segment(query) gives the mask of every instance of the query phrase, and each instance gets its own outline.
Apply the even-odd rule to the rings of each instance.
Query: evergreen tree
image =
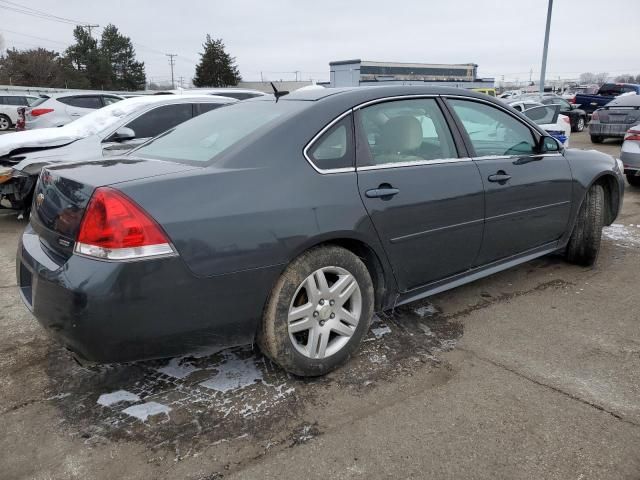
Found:
[[[110,82],[110,77],[108,65],[101,57],[98,47],[98,42],[90,36],[87,30],[80,26],[76,26],[73,32],[76,43],[66,49],[66,56],[70,61],[73,67],[79,74],[87,79],[89,88],[101,89],[102,88],[109,88]]]
[[[224,87],[237,85],[241,78],[237,67],[235,64],[235,58],[230,56],[225,50],[225,46],[221,39],[217,39],[213,40],[209,34],[207,34],[205,43],[203,44],[204,52],[200,54],[201,58],[200,62],[196,67],[195,77],[193,79],[194,86],[199,87]]]
[[[101,38],[99,53],[102,60],[108,65],[109,77],[109,88],[117,90],[139,90],[145,88],[146,80],[145,71],[143,62],[136,61],[135,56],[135,52],[130,38],[119,33],[118,29],[113,24],[109,24],[104,29]]]

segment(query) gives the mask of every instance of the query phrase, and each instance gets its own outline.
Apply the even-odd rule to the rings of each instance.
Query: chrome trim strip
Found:
[[[548,204],[540,206],[507,213],[486,218],[485,221],[488,222],[502,219],[508,217],[531,212],[548,208],[556,207],[564,205],[571,204],[571,201],[567,200],[569,201],[564,201],[551,204]]]
[[[410,234],[399,237],[393,238],[390,241],[390,243],[398,243],[418,237],[434,233],[457,228],[476,224],[485,222],[485,219],[483,218],[473,220],[456,224],[440,227],[425,231]]]
[[[425,98],[436,98],[441,96],[436,94],[415,94],[411,95],[401,95],[381,98],[364,102],[352,108],[354,111],[365,107],[374,104],[389,101],[408,99]]]
[[[402,162],[387,163],[360,167],[357,167],[357,171],[366,171],[384,169],[404,167],[419,166],[429,165],[446,164],[467,162],[471,162],[473,160],[468,157],[463,157],[461,158],[438,159],[432,160],[421,160]]]
[[[350,114],[351,114],[353,109],[349,109],[334,119],[317,133],[307,144],[303,150],[303,155],[312,168],[321,174],[344,173],[351,172],[355,172],[355,167],[350,167],[331,169],[321,169],[316,166],[307,152],[321,136],[338,122]]]
[[[558,153],[538,154],[532,154],[510,155],[489,155],[473,157],[473,160],[502,160],[517,159],[530,156],[535,157],[559,157],[564,156],[559,152]]]

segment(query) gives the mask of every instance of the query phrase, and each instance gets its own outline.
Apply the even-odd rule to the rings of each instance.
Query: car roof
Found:
[[[615,107],[619,106],[632,107],[640,106],[640,95],[622,95],[607,103],[606,107]]]
[[[123,98],[121,95],[113,93],[101,91],[70,91],[66,92],[47,93],[40,96],[54,99],[67,97],[72,96],[89,96],[102,95]]]

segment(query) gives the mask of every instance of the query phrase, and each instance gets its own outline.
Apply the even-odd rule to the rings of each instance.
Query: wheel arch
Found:
[[[390,297],[396,289],[395,277],[383,251],[379,251],[366,240],[345,234],[336,233],[332,236],[323,236],[307,243],[296,254],[291,260],[311,249],[323,246],[335,245],[347,250],[359,257],[363,262],[367,268],[371,276],[374,286],[375,297],[374,310],[379,311],[384,310],[390,307]]]
[[[605,195],[605,215],[604,224],[608,226],[612,224],[616,217],[620,208],[620,203],[621,195],[619,182],[613,173],[603,172],[597,177],[596,177],[585,191],[581,203],[584,202],[585,195],[593,185],[600,185],[603,187]]]

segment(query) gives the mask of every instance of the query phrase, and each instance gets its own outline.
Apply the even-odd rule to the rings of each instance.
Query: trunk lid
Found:
[[[640,121],[640,111],[638,107],[613,107],[615,108],[606,107],[598,111],[599,122],[605,124],[634,124]]]
[[[75,240],[87,205],[95,189],[102,186],[112,185],[138,179],[166,175],[199,168],[187,165],[147,159],[125,158],[88,162],[72,163],[43,169],[35,189],[30,222],[39,237],[44,248],[51,257],[59,262],[64,262],[72,254]]]

